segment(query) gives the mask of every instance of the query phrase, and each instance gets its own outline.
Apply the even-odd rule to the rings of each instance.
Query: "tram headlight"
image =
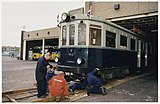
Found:
[[[70,17],[67,13],[63,13],[61,16],[61,19],[64,21],[68,22]]]
[[[59,63],[59,58],[57,56],[55,59],[56,64],[58,61]]]
[[[79,64],[79,65],[83,63],[84,63],[84,59],[80,58],[77,59],[77,64]]]

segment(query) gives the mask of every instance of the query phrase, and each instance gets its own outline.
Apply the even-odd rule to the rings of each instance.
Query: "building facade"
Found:
[[[21,54],[20,58],[24,60],[28,60],[29,55],[29,51],[32,50],[33,50],[33,48],[37,46],[42,47],[42,54],[44,54],[44,50],[45,46],[58,46],[59,43],[60,29],[59,27],[53,27],[55,28],[50,28],[39,30],[31,31],[25,32],[27,31],[22,31],[21,34]]]
[[[101,17],[108,20],[109,19],[120,18],[124,17],[128,16],[127,17],[135,15],[141,15],[139,14],[149,13],[158,12],[158,2],[86,2],[85,5],[85,12],[88,13],[86,12],[90,9],[90,5],[92,5],[92,15],[96,16]]]
[[[84,12],[87,14],[88,11],[91,10],[91,15],[100,17],[107,20],[111,21],[128,29],[135,32],[139,33],[140,35],[144,35],[149,39],[157,44],[158,40],[157,35],[158,37],[158,2],[85,2]],[[59,46],[60,36],[60,28],[58,27],[54,27],[56,28],[51,28],[33,31],[29,31],[29,32],[22,31],[21,38],[21,59],[26,60],[27,60],[29,55],[28,55],[30,50],[31,50],[36,46],[41,46],[43,51],[42,51],[44,54],[44,48],[46,45],[55,46]],[[83,13],[83,9],[81,7],[80,9],[73,11],[72,15],[73,14],[78,11],[78,13]]]

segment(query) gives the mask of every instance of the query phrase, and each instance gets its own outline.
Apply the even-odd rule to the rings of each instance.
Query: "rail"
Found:
[[[36,95],[37,95],[37,92],[36,87],[34,87],[32,88],[19,90],[4,92],[2,94],[2,102],[54,102],[56,101],[55,97],[51,97],[49,96],[45,98],[40,98],[38,99]],[[122,79],[114,79],[110,80],[107,84],[103,85],[106,89],[110,89],[121,84],[131,80],[145,76],[150,74],[153,72],[146,72],[146,73],[135,75],[128,75]],[[60,100],[63,102],[74,102],[85,97],[87,97],[86,90],[76,90],[74,95],[69,95],[69,99]]]

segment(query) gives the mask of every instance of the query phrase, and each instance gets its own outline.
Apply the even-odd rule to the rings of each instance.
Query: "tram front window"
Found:
[[[69,45],[74,45],[74,41],[75,31],[75,26],[74,25],[70,25],[69,34]]]
[[[101,45],[101,29],[90,28],[90,34],[89,39],[90,37],[90,43],[89,41],[90,45],[102,46]]]
[[[62,45],[66,45],[66,42],[67,30],[66,26],[63,26],[62,29]]]
[[[86,25],[84,23],[80,23],[78,26],[78,45],[86,45]]]

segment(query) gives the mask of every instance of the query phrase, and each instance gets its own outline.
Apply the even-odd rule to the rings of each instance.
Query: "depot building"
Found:
[[[158,44],[158,2],[85,2],[85,7],[79,8],[78,6],[77,9],[67,12],[73,15],[78,13],[87,14],[90,9],[91,11],[91,15],[99,17],[113,22],[130,30],[139,34],[140,35],[144,35],[148,40],[156,45],[157,45],[156,47],[153,47],[154,51],[157,52],[158,48],[157,48]],[[37,48],[41,49],[41,53],[44,54],[47,47],[59,48],[59,44],[61,31],[60,27],[50,27],[52,28],[40,29],[42,30],[28,31],[22,31],[21,34],[21,46],[20,59],[23,60],[32,60],[32,56],[33,50]]]

